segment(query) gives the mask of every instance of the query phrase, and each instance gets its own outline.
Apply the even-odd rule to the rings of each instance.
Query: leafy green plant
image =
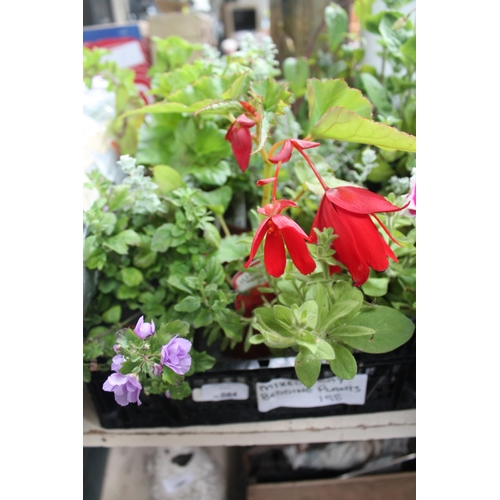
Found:
[[[136,138],[137,148],[129,150],[130,143],[120,142],[120,165],[126,178],[114,185],[95,170],[89,175],[89,184],[100,196],[84,215],[86,231],[83,255],[86,269],[95,274],[96,287],[84,320],[84,371],[87,381],[91,371],[115,366],[116,381],[129,384],[135,399],[138,385],[148,394],[167,392],[181,398],[187,396],[189,374],[211,368],[212,358],[195,346],[201,337],[207,345],[219,341],[223,349],[264,344],[276,353],[288,349],[296,354],[296,375],[308,388],[315,383],[324,360],[340,378],[353,378],[357,371],[354,350],[383,354],[404,344],[415,331],[405,303],[413,300],[384,279],[406,288],[411,281],[406,265],[414,265],[414,235],[404,211],[406,197],[389,194],[387,199],[361,186],[377,167],[379,150],[414,154],[416,137],[374,117],[374,106],[366,96],[341,78],[300,77],[289,84],[279,79],[274,47],[268,39],[260,48],[244,43],[238,52],[227,57],[173,37],[157,41],[157,64],[151,68],[153,104],[130,107],[117,116],[128,136]],[[161,353],[172,341],[187,360],[189,346],[190,371],[172,376]],[[86,53],[85,66],[94,68],[91,74],[112,72],[116,90],[122,77],[128,83],[129,75],[102,63],[96,53]],[[297,98],[304,98],[307,119],[299,122],[292,112]],[[342,178],[347,162],[354,162],[353,176]],[[329,17],[329,26],[343,26],[342,13],[337,10],[338,22]],[[332,48],[341,43],[332,30]],[[146,339],[139,327],[149,325]],[[360,143],[366,149],[358,156]],[[243,290],[238,279],[248,284]]]

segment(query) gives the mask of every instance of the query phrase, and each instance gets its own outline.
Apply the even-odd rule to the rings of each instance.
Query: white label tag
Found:
[[[218,383],[216,384],[206,384],[199,388],[193,389],[192,394],[193,400],[197,402],[210,401],[239,400],[246,400],[249,396],[249,385],[242,383]]]
[[[168,478],[161,480],[166,493],[169,494],[174,492],[180,488],[184,486],[193,482],[194,478],[192,474],[188,471],[178,476]]]
[[[259,412],[266,412],[279,407],[302,408],[308,408],[319,407],[337,404],[360,405],[365,404],[367,382],[368,376],[364,374],[358,374],[351,380],[345,380],[335,377],[320,379],[310,388],[305,387],[299,380],[285,379],[274,379],[269,382],[256,384],[258,408]]]

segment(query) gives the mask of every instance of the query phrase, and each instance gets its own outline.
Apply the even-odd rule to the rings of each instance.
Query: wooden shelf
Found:
[[[273,421],[218,425],[219,426],[194,426],[179,428],[115,429],[104,429],[100,425],[89,394],[84,388],[83,413],[83,446],[94,447],[147,447],[170,446],[242,446],[332,442],[362,440],[416,437],[416,409],[376,413]]]

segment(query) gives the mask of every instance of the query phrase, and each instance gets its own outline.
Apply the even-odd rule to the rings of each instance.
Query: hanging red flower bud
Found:
[[[252,146],[252,137],[249,129],[255,125],[254,121],[248,118],[242,113],[230,126],[226,134],[225,139],[231,143],[232,150],[235,157],[240,168],[243,172],[248,168]]]

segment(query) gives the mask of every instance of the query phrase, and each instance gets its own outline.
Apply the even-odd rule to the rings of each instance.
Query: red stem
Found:
[[[273,204],[276,200],[276,192],[278,180],[278,177],[281,165],[282,162],[280,160],[277,164],[275,172],[275,178],[273,183],[272,200]]]
[[[329,189],[310,159],[304,151],[300,148],[296,148],[304,158],[307,162],[313,171],[320,183],[324,190],[326,191]]]

